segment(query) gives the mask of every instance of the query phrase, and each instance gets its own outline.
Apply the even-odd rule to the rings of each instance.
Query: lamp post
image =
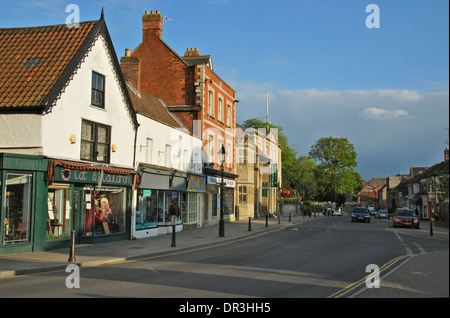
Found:
[[[219,229],[219,237],[224,237],[224,186],[224,165],[226,153],[224,145],[223,144],[219,152],[219,155],[221,159],[221,183],[220,206],[220,210]]]

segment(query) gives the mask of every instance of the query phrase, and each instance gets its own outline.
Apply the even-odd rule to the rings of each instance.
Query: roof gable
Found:
[[[103,34],[108,50],[108,54],[121,89],[130,119],[133,123],[134,128],[137,129],[138,125],[136,117],[112,42],[104,20],[103,12],[102,10],[101,20],[81,22],[78,28],[68,28],[65,24],[59,25],[25,28],[18,28],[0,29],[0,111],[24,112],[29,111],[49,113],[81,65],[99,36]]]

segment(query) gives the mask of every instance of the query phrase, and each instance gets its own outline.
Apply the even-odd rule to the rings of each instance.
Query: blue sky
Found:
[[[237,115],[238,124],[249,118],[266,118],[265,93],[269,91],[270,121],[282,127],[297,155],[306,155],[315,141],[322,137],[345,137],[356,147],[358,166],[356,170],[366,179],[409,172],[410,166],[430,166],[443,160],[444,149],[448,144],[449,112],[449,2],[445,0],[285,0],[89,0],[17,0],[13,2],[0,0],[0,27],[34,26],[66,23],[66,6],[71,3],[79,5],[81,21],[98,19],[103,6],[107,24],[119,58],[124,54],[125,48],[134,49],[142,40],[142,16],[146,10],[160,10],[162,15],[170,19],[164,23],[162,39],[182,56],[187,48],[197,47],[203,55],[211,55],[215,72],[235,89],[239,100]],[[367,28],[366,19],[371,13],[365,11],[368,4],[375,4],[379,6],[380,28]]]

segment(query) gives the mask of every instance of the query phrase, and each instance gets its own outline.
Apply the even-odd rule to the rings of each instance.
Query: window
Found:
[[[245,186],[239,186],[239,203],[247,203],[247,187]]]
[[[223,123],[224,121],[224,115],[223,102],[222,98],[219,98],[218,103],[218,117],[219,121]]]
[[[212,117],[214,117],[214,93],[211,91],[209,91],[208,98],[208,115]]]
[[[107,187],[97,188],[93,189],[85,189],[85,196],[86,208],[84,217],[83,230],[82,234],[85,236],[101,235],[106,234],[125,232],[126,216],[127,189],[123,187],[114,188],[112,187]]]
[[[6,175],[4,205],[5,209],[4,222],[4,233],[3,231],[4,244],[7,244],[23,242],[28,242],[30,225],[32,192],[32,174],[8,173]]]
[[[231,120],[232,113],[232,109],[231,105],[227,105],[227,126],[230,127],[231,127],[232,123],[232,118]]]
[[[171,153],[171,145],[166,144],[165,149],[165,166],[167,167],[171,167],[171,157],[170,159]]]
[[[246,165],[247,161],[247,149],[243,147],[239,147],[238,152],[238,163],[241,164]]]
[[[146,146],[145,161],[146,163],[150,163],[152,162],[153,146],[153,140],[151,138],[147,138],[146,141]]]
[[[48,188],[47,205],[48,212],[47,227],[47,240],[69,239],[70,233],[73,227],[72,220],[72,214],[70,210],[71,202],[71,196],[69,191],[70,189],[68,185],[62,185],[54,184]]]
[[[85,160],[97,162],[109,163],[110,133],[111,128],[107,126],[89,121],[84,120],[82,121],[81,142],[81,152],[80,156],[81,160]]]
[[[232,145],[230,141],[228,141],[227,144],[227,149],[228,149],[226,157],[227,157],[226,159],[227,167],[230,168],[232,167],[233,159],[232,161],[233,155],[233,150]]]
[[[103,108],[105,107],[104,102],[105,81],[105,77],[95,72],[92,72],[92,87],[91,104],[95,106]]]
[[[209,157],[209,163],[213,163],[214,161],[214,136],[210,134],[208,143]]]

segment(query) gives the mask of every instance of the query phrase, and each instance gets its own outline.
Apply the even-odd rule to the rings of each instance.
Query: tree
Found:
[[[328,176],[333,194],[333,199],[336,200],[336,193],[347,193],[357,186],[357,176],[353,170],[357,165],[356,159],[357,155],[353,145],[345,138],[322,137],[312,146],[308,156],[317,162],[318,162],[318,168],[323,169],[324,173]]]

